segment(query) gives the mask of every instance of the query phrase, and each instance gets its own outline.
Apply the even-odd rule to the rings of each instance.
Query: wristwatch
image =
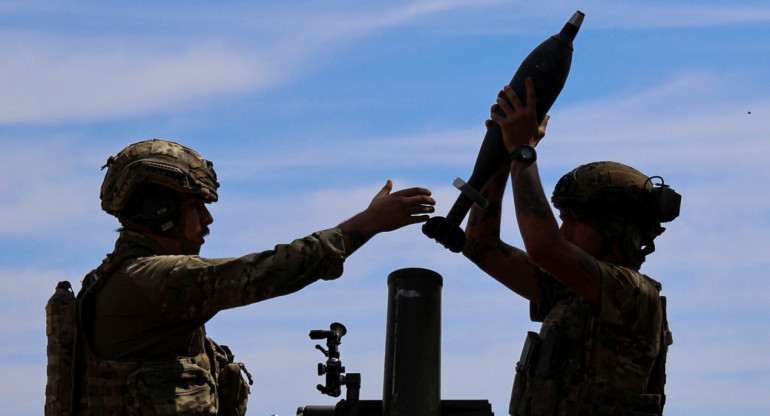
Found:
[[[521,145],[512,152],[509,157],[509,161],[513,161],[515,160],[529,164],[535,162],[537,158],[537,154],[534,148],[530,145]]]

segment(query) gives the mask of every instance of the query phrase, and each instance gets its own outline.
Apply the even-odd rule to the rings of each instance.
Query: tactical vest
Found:
[[[89,300],[107,280],[110,271],[119,265],[120,260],[107,257],[100,267],[89,273],[84,280],[80,293],[76,298],[68,281],[60,282],[46,307],[48,345],[47,352],[48,356],[45,416],[104,415],[117,416],[162,415],[244,415],[250,389],[240,374],[243,370],[252,385],[251,376],[242,364],[233,362],[233,356],[226,346],[220,346],[206,336],[204,326],[196,331],[190,344],[190,356],[160,361],[121,361],[100,359],[91,349],[86,334],[84,315],[88,314]]]
[[[590,371],[583,371],[573,374],[558,376],[568,378],[567,384],[574,387],[568,392],[559,390],[559,383],[565,381],[556,377],[558,364],[565,354],[558,330],[550,331],[542,338],[538,333],[529,331],[520,359],[516,366],[516,371],[509,410],[509,414],[516,416],[524,416],[548,414],[556,415],[555,404],[560,400],[571,403],[576,415],[594,415],[609,416],[616,415],[645,416],[662,415],[665,402],[665,367],[668,348],[673,342],[666,315],[666,298],[661,296],[662,321],[660,336],[660,348],[649,377],[645,394],[629,394],[620,397],[618,392],[606,392],[594,383]],[[574,353],[582,355],[586,368],[591,368],[592,352],[595,336],[594,319],[588,310],[585,320],[584,337],[585,345],[581,345]],[[554,376],[542,376],[551,372]],[[569,396],[560,397],[561,393]],[[536,373],[541,376],[536,378]]]

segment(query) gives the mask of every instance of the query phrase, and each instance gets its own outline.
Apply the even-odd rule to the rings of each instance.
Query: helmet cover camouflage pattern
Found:
[[[104,167],[108,167],[101,189],[100,195],[102,210],[118,217],[137,186],[143,184],[157,184],[171,189],[180,193],[200,196],[207,202],[216,202],[218,198],[217,190],[219,185],[212,163],[193,150],[174,142],[158,139],[152,139],[129,145],[116,155],[109,157]]]
[[[650,178],[634,168],[616,162],[602,161],[581,165],[565,175],[558,181],[552,196],[552,201],[555,207],[559,209],[576,205],[600,203],[599,197],[613,193],[617,194],[613,199],[619,202],[623,200],[630,203],[645,203],[643,193],[638,191],[651,191],[653,187]]]
[[[634,168],[620,163],[608,161],[601,161],[581,165],[565,175],[557,182],[551,200],[556,208],[570,213],[580,220],[590,225],[602,234],[606,240],[620,242],[627,259],[639,264],[644,261],[644,255],[654,251],[653,239],[666,230],[660,226],[651,195],[653,184],[650,178]]]

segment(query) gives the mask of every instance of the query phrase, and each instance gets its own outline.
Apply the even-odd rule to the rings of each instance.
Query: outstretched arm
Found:
[[[529,164],[514,160],[510,166],[514,199],[518,224],[526,250],[533,262],[540,266],[573,291],[593,304],[601,304],[601,289],[600,270],[596,259],[587,253],[580,247],[565,238],[560,231],[541,184],[536,162]],[[500,124],[507,149],[511,152],[520,146],[526,144],[536,146],[541,137],[538,132],[540,127],[537,125],[535,105],[536,99],[533,82],[528,78],[526,105],[522,105],[516,93],[509,87],[504,88],[503,92],[511,103],[510,106],[503,98],[498,98],[498,104],[506,116],[492,113],[492,120]]]
[[[393,186],[392,180],[388,180],[381,190],[377,193],[369,205],[364,211],[345,221],[339,225],[343,235],[346,256],[350,255],[376,234],[395,230],[408,225],[427,221],[429,217],[427,214],[434,212],[435,199],[430,197],[431,193],[428,189],[417,187],[410,188],[391,193]]]

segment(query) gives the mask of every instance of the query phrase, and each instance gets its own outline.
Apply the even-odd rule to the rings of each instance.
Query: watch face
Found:
[[[533,148],[529,146],[525,146],[520,149],[521,158],[522,160],[529,161],[534,159],[535,157],[535,152]]]
[[[517,148],[512,152],[510,156],[511,160],[516,160],[527,163],[531,163],[535,162],[537,157],[535,149],[529,145],[522,145]]]

